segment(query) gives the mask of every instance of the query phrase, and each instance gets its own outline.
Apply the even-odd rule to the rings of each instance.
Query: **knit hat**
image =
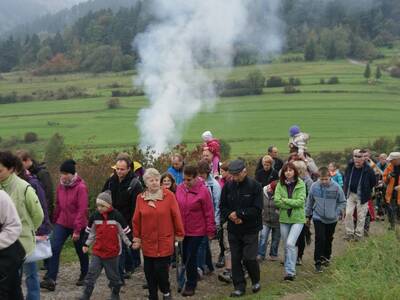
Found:
[[[211,132],[210,131],[206,131],[202,134],[202,138],[204,141],[208,141],[213,138],[213,136]]]
[[[107,207],[112,207],[112,201],[111,192],[108,190],[106,190],[106,191],[99,194],[96,199],[96,204],[101,204]]]
[[[292,137],[299,133],[300,133],[300,129],[298,125],[294,125],[290,127],[289,130],[289,135]]]
[[[73,176],[76,172],[76,167],[75,169],[76,162],[74,160],[70,159],[68,159],[61,164],[60,168],[60,172],[65,173],[73,174]]]

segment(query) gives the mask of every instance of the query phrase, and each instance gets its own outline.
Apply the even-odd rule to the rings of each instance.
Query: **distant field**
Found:
[[[303,130],[311,134],[310,151],[315,152],[326,150],[340,150],[346,147],[364,144],[380,136],[392,137],[399,134],[400,106],[400,80],[393,79],[384,72],[381,82],[370,86],[363,77],[364,66],[352,64],[347,61],[330,62],[300,63],[274,63],[266,65],[235,68],[229,75],[230,78],[243,78],[252,70],[259,69],[267,76],[276,75],[287,78],[291,76],[300,78],[302,84],[299,88],[302,93],[286,95],[282,93],[282,88],[264,89],[263,95],[219,99],[214,110],[201,112],[186,128],[184,134],[184,141],[190,145],[199,142],[201,133],[205,130],[211,130],[216,136],[231,143],[233,155],[258,155],[264,152],[268,145],[275,144],[285,153],[287,148],[287,132],[290,125],[299,124]],[[2,74],[5,80],[0,80],[0,94],[6,94],[16,90],[19,94],[27,94],[37,90],[55,90],[62,87],[73,86],[85,88],[92,94],[97,94],[97,98],[31,102],[0,105],[0,136],[4,139],[14,136],[21,138],[28,131],[36,132],[43,141],[34,146],[40,153],[47,139],[56,132],[63,135],[67,144],[75,146],[79,149],[90,147],[102,152],[117,149],[122,149],[138,142],[138,131],[135,124],[138,110],[148,104],[145,97],[120,98],[123,108],[112,110],[107,109],[105,104],[111,94],[111,88],[103,88],[115,82],[123,85],[122,89],[131,87],[133,74],[103,74],[95,76],[87,74],[41,77],[31,77],[23,73]],[[320,77],[326,80],[332,76],[339,76],[340,84],[334,85],[320,84]],[[19,82],[18,77],[23,77],[23,83]],[[375,70],[375,63],[372,67],[372,74]],[[60,125],[48,125],[56,123]]]

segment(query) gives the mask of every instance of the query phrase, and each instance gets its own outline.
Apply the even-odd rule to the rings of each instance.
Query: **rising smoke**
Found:
[[[181,141],[183,127],[204,107],[211,108],[217,99],[212,83],[213,79],[203,67],[213,65],[223,66],[227,71],[232,65],[235,44],[250,44],[258,49],[262,55],[280,52],[283,41],[283,27],[279,18],[280,0],[145,0],[151,1],[150,5],[155,21],[146,31],[135,39],[134,44],[138,51],[140,58],[138,83],[142,85],[150,101],[150,106],[139,111],[138,125],[140,132],[140,147],[150,147],[157,152],[162,152]]]

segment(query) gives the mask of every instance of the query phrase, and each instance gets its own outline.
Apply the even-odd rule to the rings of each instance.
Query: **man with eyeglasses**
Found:
[[[357,149],[353,151],[353,160],[349,163],[345,172],[344,184],[343,188],[347,199],[346,209],[345,224],[346,235],[345,239],[349,241],[354,239],[355,241],[362,239],[364,235],[364,230],[365,220],[368,210],[368,201],[371,197],[372,191],[377,182],[375,174],[373,170],[365,161],[365,150]],[[357,222],[355,228],[353,221],[353,214],[355,209],[357,209]]]

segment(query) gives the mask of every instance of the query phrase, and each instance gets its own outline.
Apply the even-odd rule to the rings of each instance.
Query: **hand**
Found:
[[[89,249],[87,246],[83,246],[82,248],[82,252],[85,253],[87,253]]]
[[[77,233],[74,232],[72,236],[72,240],[74,241],[78,241],[80,237],[80,235],[81,234]]]
[[[243,222],[240,218],[236,218],[234,221],[235,224],[238,225],[242,224]]]
[[[236,212],[232,212],[229,216],[228,218],[232,221],[235,222],[236,219],[238,218]]]
[[[268,193],[272,193],[272,189],[270,185],[267,185],[267,191]]]
[[[214,239],[214,235],[210,234],[209,236],[208,234],[208,238],[210,241]]]
[[[175,240],[179,242],[182,242],[184,238],[184,236],[175,236]]]
[[[47,241],[48,240],[48,236],[46,235],[42,236],[36,236],[36,240],[39,241]]]
[[[132,249],[136,250],[140,248],[141,247],[141,243],[137,241],[134,241],[131,246]]]

